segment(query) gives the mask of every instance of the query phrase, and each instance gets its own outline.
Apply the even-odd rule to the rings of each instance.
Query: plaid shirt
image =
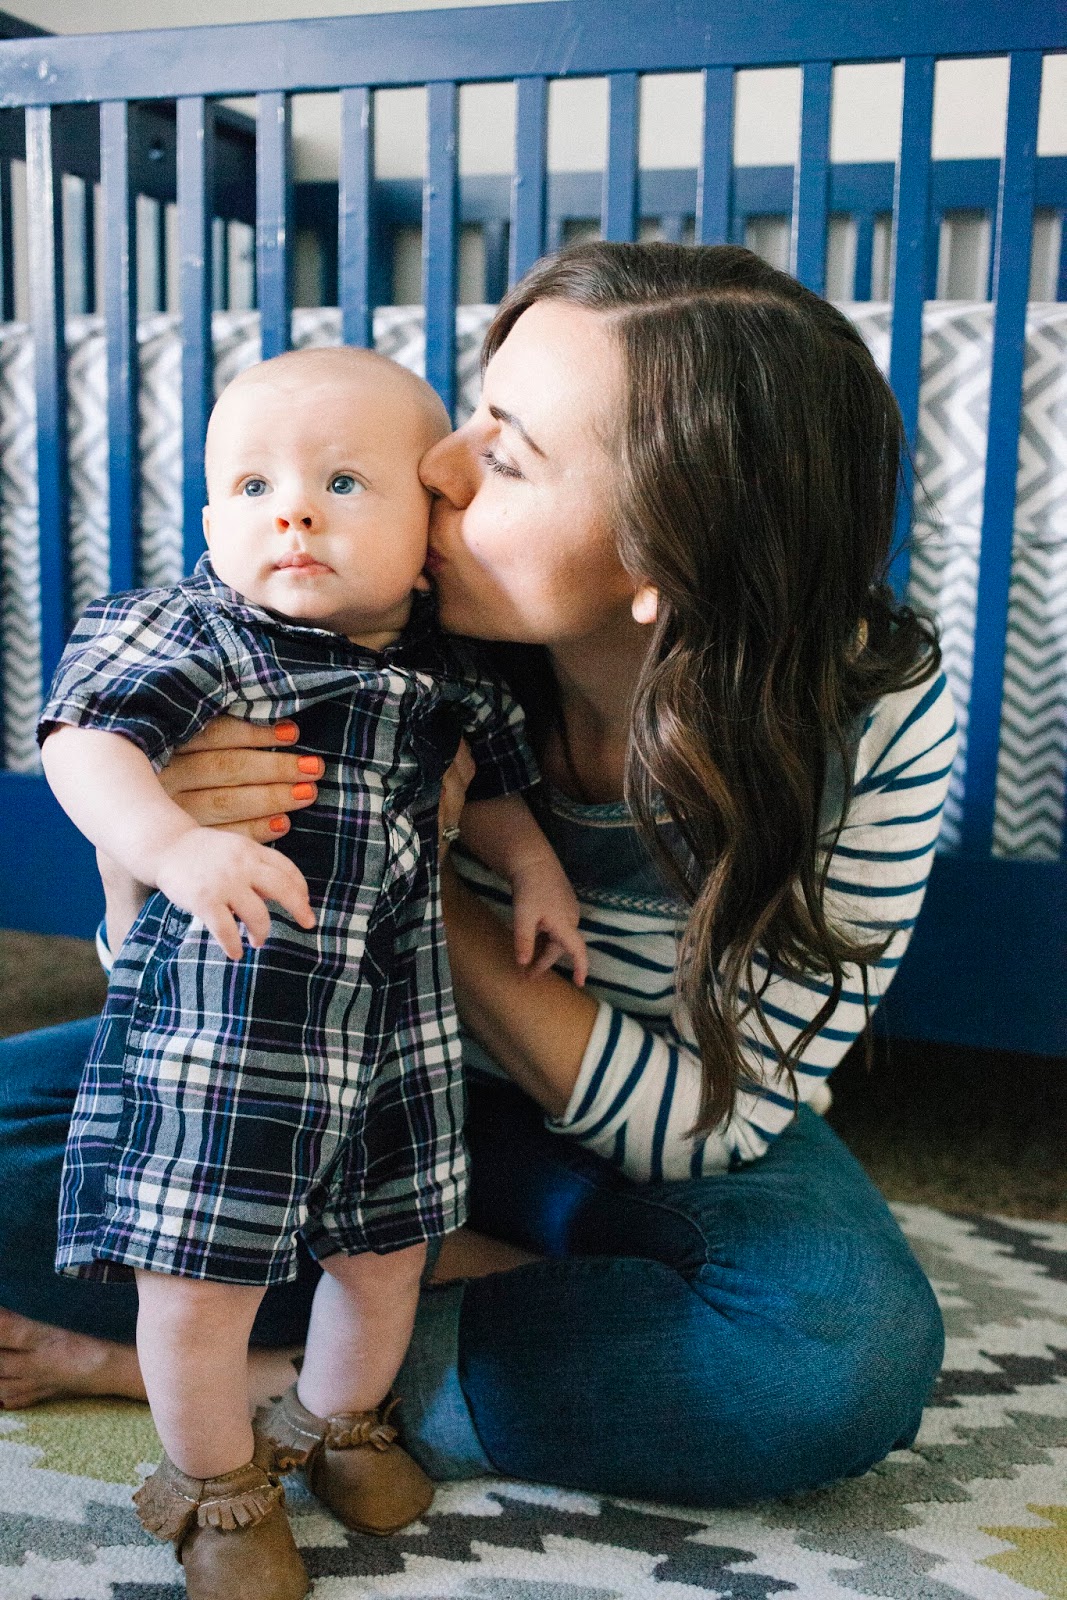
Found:
[[[440,915],[436,818],[441,779],[465,733],[478,766],[471,799],[516,792],[537,781],[519,709],[469,645],[438,632],[431,602],[418,600],[402,637],[381,653],[364,650],[342,636],[267,614],[218,581],[205,556],[191,579],[175,588],[120,595],[91,605],[71,637],[40,720],[39,738],[59,723],[115,731],[134,741],[157,767],[220,711],[260,723],[299,717],[302,746],[327,761],[316,805],[296,814],[281,845],[307,877],[318,926],[306,932],[274,906],[271,939],[236,963],[226,960],[202,925],[158,894],[152,896],[119,953],[72,1121],[61,1201],[59,1269],[90,1277],[125,1276],[134,1267],[237,1282],[280,1282],[294,1275],[296,1233],[318,1254],[396,1249],[446,1231],[464,1219],[465,1183],[458,1035]]]

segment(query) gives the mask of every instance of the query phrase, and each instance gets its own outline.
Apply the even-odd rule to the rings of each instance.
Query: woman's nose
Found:
[[[447,500],[458,509],[464,509],[474,496],[478,480],[477,461],[466,436],[466,430],[461,428],[429,448],[420,462],[419,473],[422,483],[432,493]]]

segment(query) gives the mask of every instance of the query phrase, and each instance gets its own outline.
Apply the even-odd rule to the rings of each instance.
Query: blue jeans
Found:
[[[932,1291],[880,1195],[829,1127],[805,1109],[763,1159],[739,1171],[690,1181],[636,1186],[565,1138],[548,1133],[533,1102],[504,1084],[472,1084],[467,1126],[472,1156],[472,1226],[548,1258],[510,1272],[424,1289],[413,1342],[398,1382],[408,1447],[437,1478],[493,1472],[598,1492],[707,1507],[775,1497],[859,1473],[912,1440],[943,1354],[943,1329]],[[59,1279],[52,1270],[58,1185],[67,1122],[93,1024],[88,1021],[0,1042],[0,1304],[38,1319],[113,1339],[133,1340],[136,1311],[134,1287]],[[305,1256],[296,1282],[267,1291],[253,1337],[266,1345],[301,1341],[318,1270]]]

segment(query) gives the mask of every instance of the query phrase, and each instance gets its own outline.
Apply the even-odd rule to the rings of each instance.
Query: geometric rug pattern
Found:
[[[648,1505],[493,1478],[441,1485],[429,1514],[396,1537],[371,1540],[347,1532],[294,1482],[286,1480],[291,1517],[319,1600],[693,1600],[700,1594],[740,1600],[856,1600],[857,1595],[896,1600],[1067,1600],[1067,1225],[949,1214],[915,1204],[893,1207],[935,1286],[949,1334],[945,1364],[913,1448],[895,1453],[864,1476],[786,1500],[721,1511]],[[159,1451],[147,1408],[124,1402],[54,1403],[0,1418],[0,1597],[4,1600],[179,1600],[185,1590],[170,1551],[141,1532],[129,1495]]]
[[[1018,467],[993,839],[994,855],[1033,860],[1056,860],[1063,836],[1067,777],[1067,328],[1067,304],[1049,303],[1028,306]],[[959,846],[979,576],[992,340],[992,306],[987,302],[929,302],[924,308],[915,508],[909,598],[938,617],[945,666],[959,716],[960,740],[942,824],[940,850],[950,852]],[[40,769],[34,731],[40,696],[40,587],[37,546],[36,430],[32,339],[25,324],[0,324],[0,676],[4,706],[0,764],[14,772]],[[139,320],[142,576],[145,584],[171,584],[182,574],[181,347],[179,318],[159,313]],[[108,457],[105,342],[102,317],[84,314],[67,320],[72,599],[75,614],[108,588]],[[260,357],[258,312],[216,312],[212,323],[216,389]],[[421,307],[377,307],[374,333],[376,348],[417,372],[424,367],[424,315]],[[466,306],[457,309],[458,418],[462,421],[478,401],[480,344],[494,307]],[[878,302],[844,306],[885,371],[888,360],[892,307]],[[293,345],[337,344],[342,332],[338,308],[307,308],[293,312]]]

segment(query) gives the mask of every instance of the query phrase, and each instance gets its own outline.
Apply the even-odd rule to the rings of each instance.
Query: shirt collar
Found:
[[[185,586],[202,599],[235,620],[254,627],[332,643],[370,660],[392,659],[395,654],[403,653],[436,631],[436,603],[433,595],[415,591],[409,620],[396,641],[381,652],[359,645],[336,631],[301,622],[255,604],[220,579],[215,571],[208,552],[203,552]]]

